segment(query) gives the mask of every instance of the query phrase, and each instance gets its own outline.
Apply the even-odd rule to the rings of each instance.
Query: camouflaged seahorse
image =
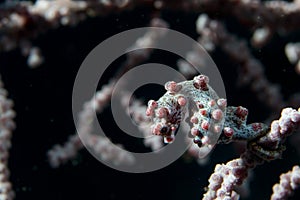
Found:
[[[191,126],[190,132],[194,143],[202,150],[201,157],[206,156],[213,148],[218,143],[228,143],[235,140],[243,140],[250,141],[267,132],[268,128],[265,124],[259,123],[255,123],[248,125],[246,123],[248,112],[246,108],[240,106],[236,107],[227,107],[227,99],[219,98],[215,91],[209,86],[209,78],[204,75],[200,75],[191,80],[177,83],[173,81],[167,82],[164,87],[167,91],[158,101],[150,100],[146,112],[147,116],[150,116],[153,122],[152,129],[152,134],[163,136],[165,143],[171,143],[175,139],[175,135],[182,121],[187,118]]]

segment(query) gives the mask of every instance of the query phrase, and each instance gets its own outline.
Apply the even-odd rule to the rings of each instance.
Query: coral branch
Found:
[[[281,154],[284,149],[282,145],[286,137],[292,134],[300,125],[300,107],[298,111],[291,108],[284,108],[282,112],[280,119],[272,122],[271,129],[266,135],[258,139],[256,142],[250,141],[248,148],[245,153],[242,154],[240,158],[231,161],[225,164],[217,165],[214,172],[211,176],[209,180],[208,192],[204,195],[203,199],[207,200],[216,198],[221,199],[235,199],[236,194],[234,191],[235,186],[242,184],[247,177],[249,169],[254,168],[256,165],[261,164],[265,161],[268,161],[276,159],[281,158]]]
[[[13,119],[15,117],[15,113],[12,109],[13,103],[12,101],[7,99],[7,91],[3,88],[3,84],[0,76],[0,199],[4,199],[11,200],[13,199],[15,195],[12,189],[12,185],[9,181],[9,175],[10,173],[7,164],[8,164],[9,150],[11,146],[11,141],[10,141],[12,134],[12,132],[15,127],[15,125]]]
[[[280,181],[279,183],[274,185],[273,188],[273,193],[271,197],[271,200],[283,200],[287,199],[292,195],[294,190],[298,188],[300,184],[300,170],[299,166],[294,166],[291,171],[288,172],[281,175],[280,177]]]

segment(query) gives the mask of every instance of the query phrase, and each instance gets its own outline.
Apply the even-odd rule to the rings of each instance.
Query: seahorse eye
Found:
[[[168,133],[169,132],[169,128],[167,126],[163,126],[160,131],[162,135],[163,134],[164,135]]]

